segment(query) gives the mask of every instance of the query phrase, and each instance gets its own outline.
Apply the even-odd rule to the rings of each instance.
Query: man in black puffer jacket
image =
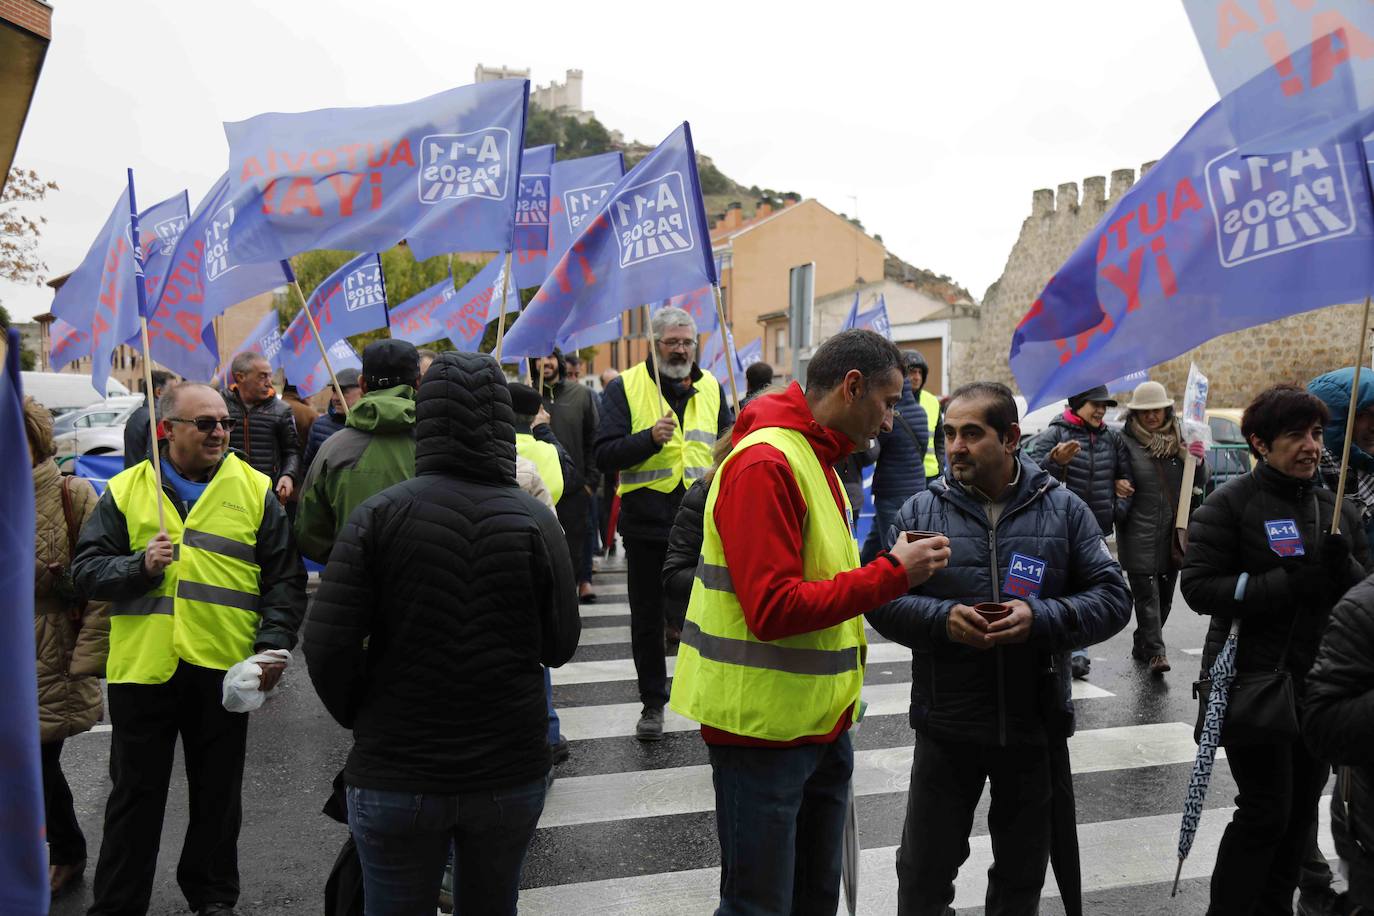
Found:
[[[941,916],[953,898],[955,877],[969,851],[967,839],[985,780],[992,781],[992,808],[988,820],[997,852],[987,891],[987,913],[1002,916],[1036,913],[1050,851],[1053,789],[1052,747],[1073,732],[1074,717],[1068,668],[1068,651],[1109,639],[1130,620],[1131,605],[1121,572],[1084,503],[1028,460],[1016,456],[1020,435],[1016,406],[1010,391],[1000,384],[973,383],[954,392],[944,416],[948,473],[904,506],[884,540],[889,546],[902,531],[935,531],[950,538],[951,563],[909,594],[867,614],[880,634],[913,650],[911,725],[918,733],[904,831],[897,859],[899,886],[898,912],[904,916]],[[998,602],[1007,615],[991,623],[972,604]]]
[[[436,359],[421,381],[416,408],[416,477],[380,492],[353,511],[323,574],[304,640],[310,676],[328,711],[355,736],[345,770],[350,826],[359,850],[367,900],[386,900],[396,912],[434,911],[450,839],[456,847],[458,910],[465,913],[515,913],[522,861],[543,807],[546,775],[551,765],[542,663],[556,668],[572,658],[580,632],[574,577],[562,531],[553,512],[517,487],[512,402],[501,368],[490,356],[448,351]]]
[[[1374,911],[1374,579],[1367,579],[1350,590],[1333,609],[1314,663],[1307,677],[1307,701],[1303,727],[1304,737],[1315,755],[1338,766],[1338,778],[1332,796],[1332,832],[1338,854],[1347,868],[1348,902]]]
[[[301,451],[292,409],[288,404],[276,398],[271,386],[271,369],[266,359],[254,352],[246,351],[235,356],[231,366],[232,384],[222,392],[230,416],[237,422],[230,434],[230,447],[242,453],[251,467],[267,475],[282,502],[288,501],[303,477],[300,459]]]

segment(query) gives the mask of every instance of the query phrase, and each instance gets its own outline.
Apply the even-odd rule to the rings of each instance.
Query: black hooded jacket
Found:
[[[574,654],[580,633],[575,580],[563,534],[553,513],[516,485],[513,410],[503,373],[490,355],[449,352],[441,354],[424,376],[417,399],[416,477],[388,488],[359,505],[337,541],[321,580],[304,639],[310,676],[324,704],[337,721],[354,731],[355,742],[344,771],[348,785],[404,792],[449,794],[519,785],[542,777],[550,767],[542,664],[559,667]]]

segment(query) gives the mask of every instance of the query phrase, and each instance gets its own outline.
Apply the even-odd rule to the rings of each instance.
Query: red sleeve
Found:
[[[828,628],[877,607],[908,592],[906,572],[882,556],[865,566],[840,574],[828,581],[804,582],[800,545],[806,506],[785,457],[774,447],[762,444],[750,447],[725,467],[713,515],[735,591],[750,631],[761,640],[769,641]]]

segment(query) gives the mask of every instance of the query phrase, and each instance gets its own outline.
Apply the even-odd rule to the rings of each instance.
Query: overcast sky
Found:
[[[1180,2],[1121,3],[1092,0],[790,4],[541,2],[497,3],[222,0],[218,3],[54,0],[53,39],[14,163],[62,186],[39,211],[49,219],[40,250],[54,276],[76,267],[120,192],[126,165],[136,168],[139,200],[146,206],[186,187],[193,206],[228,165],[222,123],[264,112],[404,102],[471,81],[477,63],[529,68],[535,85],[562,79],[567,68],[584,70],[584,105],[628,138],[656,143],[683,119],[691,121],[696,147],[739,183],[799,192],[839,211],[857,214],[901,258],[958,280],[978,298],[999,277],[1035,190],[1157,159],[1217,97]],[[0,300],[21,320],[48,309],[51,291],[0,282]]]

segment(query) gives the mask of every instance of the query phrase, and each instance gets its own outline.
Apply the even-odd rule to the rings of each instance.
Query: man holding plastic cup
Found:
[[[1107,639],[1129,622],[1131,606],[1120,568],[1110,554],[1086,504],[1021,455],[1018,411],[1011,392],[1001,384],[978,382],[953,393],[943,418],[949,474],[906,503],[884,541],[890,544],[907,532],[941,532],[950,540],[950,564],[905,595],[867,615],[881,635],[914,649],[910,723],[917,733],[906,821],[898,854],[899,913],[943,916],[953,898],[955,877],[969,853],[968,836],[985,780],[991,783],[992,805],[988,820],[995,856],[986,898],[988,916],[1036,913],[1050,851],[1053,772],[1050,749],[1073,731],[1069,651]]]

